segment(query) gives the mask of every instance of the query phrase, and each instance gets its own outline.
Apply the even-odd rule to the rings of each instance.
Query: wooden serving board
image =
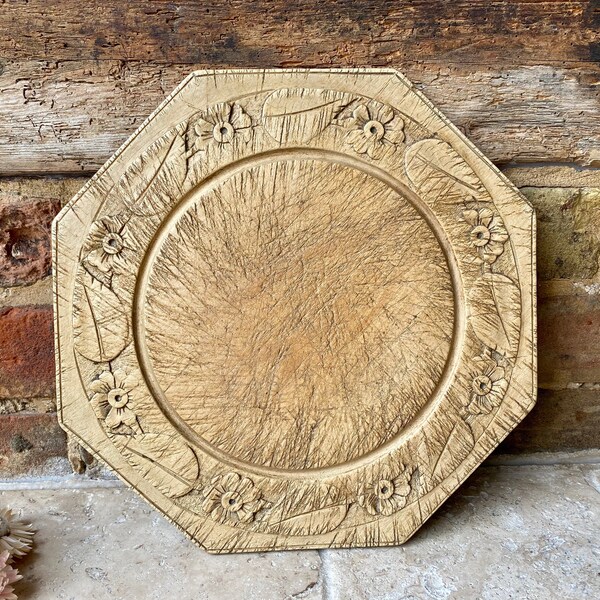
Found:
[[[535,390],[534,213],[520,193],[397,71],[365,70],[240,70],[195,72],[186,79],[56,218],[54,233],[55,302],[60,418],[63,426],[205,549],[218,552],[398,544],[409,538],[533,407]]]

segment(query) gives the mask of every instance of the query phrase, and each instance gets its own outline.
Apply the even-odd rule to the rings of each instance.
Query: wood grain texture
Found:
[[[118,0],[93,1],[82,4],[72,0],[50,3],[40,0],[4,2],[2,9],[5,34],[0,42],[0,51],[6,59],[27,57],[60,60],[84,59],[153,60],[185,64],[209,63],[217,59],[240,66],[252,62],[260,66],[280,64],[287,67],[318,66],[325,60],[340,62],[352,58],[357,63],[368,63],[375,59],[415,60],[446,62],[479,62],[508,65],[521,64],[554,64],[577,61],[595,62],[598,58],[597,28],[599,16],[597,3],[588,1],[505,1],[465,0],[450,3],[427,0],[335,0],[328,2],[289,0],[216,0],[210,3],[187,1],[174,3],[134,0],[124,4]]]
[[[315,468],[343,464],[380,447],[399,433],[428,402],[450,353],[454,315],[452,284],[442,251],[432,231],[409,202],[387,185],[360,171],[320,160],[275,161],[232,177],[206,195],[200,194],[183,214],[157,255],[144,302],[148,349],[159,385],[168,392],[168,402],[202,439],[247,462],[287,469]]]
[[[99,168],[175,85],[192,69],[234,67],[322,67],[387,66],[401,69],[496,163],[559,162],[598,165],[600,160],[599,89],[598,11],[595,2],[464,2],[442,3],[429,1],[233,2],[105,2],[79,3],[69,0],[53,3],[39,1],[3,3],[0,18],[5,34],[0,42],[0,174],[92,172]]]
[[[536,400],[534,210],[508,181],[405,78],[393,70],[234,70],[192,73],[54,221],[55,304],[60,423],[202,546],[213,552],[402,544],[526,415]]]

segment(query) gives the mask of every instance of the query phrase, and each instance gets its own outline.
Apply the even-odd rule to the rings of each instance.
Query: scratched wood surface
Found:
[[[100,167],[175,85],[194,68],[249,67],[330,67],[387,66],[401,69],[496,163],[568,162],[596,166],[600,164],[599,80],[598,7],[594,1],[437,2],[381,1],[282,2],[216,0],[211,3],[107,0],[102,2],[18,0],[1,4],[0,77],[0,174],[91,173]]]
[[[234,70],[193,73],[57,217],[54,226],[55,321],[60,424],[203,547],[214,552],[402,544],[527,414],[535,400],[534,210],[500,172],[397,71],[384,70]]]

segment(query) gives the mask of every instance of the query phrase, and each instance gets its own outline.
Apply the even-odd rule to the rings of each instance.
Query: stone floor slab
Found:
[[[397,548],[211,556],[201,550],[131,491],[115,481],[93,482],[80,478],[0,483],[0,506],[10,506],[38,527],[35,552],[18,564],[25,579],[17,587],[20,599],[47,600],[148,600],[172,598],[179,600],[272,600],[296,598],[302,600],[595,600],[600,598],[600,464],[562,465],[483,466],[405,546]]]
[[[600,598],[600,465],[537,466],[483,467],[469,480],[408,543],[399,548],[322,552],[323,572],[327,573],[329,600],[509,600],[596,600]]]
[[[37,528],[35,552],[17,565],[24,578],[16,589],[19,599],[46,600],[232,600],[237,598],[286,599],[299,595],[304,600],[316,600],[321,595],[315,585],[319,576],[320,561],[317,551],[217,556],[208,554],[196,546],[176,528],[129,489],[120,486],[111,488],[83,489],[18,490],[0,492],[0,505],[8,505],[17,510],[24,518],[31,519]]]

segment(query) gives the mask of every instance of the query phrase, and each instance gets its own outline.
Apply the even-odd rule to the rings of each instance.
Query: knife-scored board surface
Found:
[[[406,541],[528,412],[535,401],[534,214],[522,195],[401,75],[393,70],[240,70],[197,72],[189,76],[56,218],[54,233],[56,335],[61,424],[204,548],[216,552],[398,544]]]

